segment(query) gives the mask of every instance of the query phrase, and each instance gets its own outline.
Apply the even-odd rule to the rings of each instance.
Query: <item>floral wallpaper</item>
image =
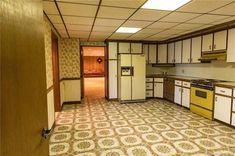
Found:
[[[71,39],[61,38],[59,41],[59,55],[60,73],[60,79],[67,78],[80,78],[80,46],[79,39]]]
[[[44,34],[45,50],[45,54],[46,70],[46,75],[47,85],[47,89],[53,85],[53,79],[52,58],[52,49],[51,32],[51,28],[50,24],[44,16]]]

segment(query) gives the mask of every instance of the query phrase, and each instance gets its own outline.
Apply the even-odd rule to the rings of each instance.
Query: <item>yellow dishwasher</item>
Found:
[[[191,93],[190,110],[193,112],[204,117],[212,120],[213,118],[213,113],[214,89],[214,84],[219,81],[211,79],[202,79],[198,80],[192,80],[191,85]]]

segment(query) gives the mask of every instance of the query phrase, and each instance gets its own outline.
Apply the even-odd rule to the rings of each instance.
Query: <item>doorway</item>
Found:
[[[83,93],[84,97],[95,98],[103,98],[105,95],[105,77],[106,73],[105,66],[106,62],[105,51],[105,47],[95,47],[85,46],[83,47],[82,48],[82,61],[81,61],[83,65],[82,66],[83,89]]]

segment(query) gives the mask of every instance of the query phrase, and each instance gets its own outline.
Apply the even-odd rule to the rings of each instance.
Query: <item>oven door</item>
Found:
[[[197,105],[201,107],[205,108],[209,110],[213,110],[213,97],[214,91],[195,87],[191,87],[191,103],[195,105]]]

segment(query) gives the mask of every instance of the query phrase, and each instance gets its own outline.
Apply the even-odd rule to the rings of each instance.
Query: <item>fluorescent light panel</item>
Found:
[[[142,7],[142,8],[147,9],[165,10],[170,11],[176,10],[178,8],[182,6],[192,0],[148,0]]]
[[[140,29],[141,31],[141,28],[127,27],[121,27],[115,32],[120,33],[135,33],[139,31]]]

